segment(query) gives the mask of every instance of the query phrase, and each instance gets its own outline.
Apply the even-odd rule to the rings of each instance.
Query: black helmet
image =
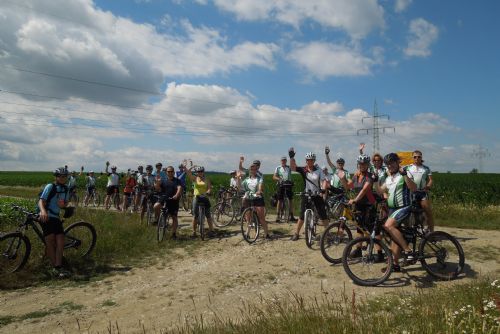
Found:
[[[53,171],[53,175],[56,176],[67,176],[68,174],[68,173],[67,169],[63,167],[60,167],[58,168]]]
[[[399,156],[395,153],[388,153],[384,158],[384,163],[387,164],[388,164],[395,161],[399,162],[400,161]]]
[[[338,158],[336,162],[340,164],[345,164],[345,160],[343,158],[339,158],[339,160]]]

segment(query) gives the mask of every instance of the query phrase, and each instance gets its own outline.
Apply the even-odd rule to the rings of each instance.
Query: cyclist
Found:
[[[401,271],[398,264],[399,254],[402,246],[406,259],[411,261],[414,259],[414,255],[408,244],[397,227],[411,212],[411,203],[410,192],[414,192],[418,187],[412,179],[412,175],[407,173],[405,169],[400,167],[400,161],[397,153],[389,153],[384,157],[384,161],[388,169],[388,175],[383,185],[379,188],[379,192],[386,197],[389,209],[389,216],[384,225],[384,229],[388,232],[392,239],[391,248],[395,264],[393,268],[394,271]]]
[[[327,145],[325,148],[325,153],[328,165],[329,165],[332,171],[332,178],[330,184],[333,188],[342,188],[342,182],[340,181],[340,177],[337,175],[341,172],[343,172],[347,180],[351,179],[350,174],[347,170],[344,169],[345,161],[342,157],[336,160],[337,166],[334,165],[329,156],[330,150],[330,149]]]
[[[296,221],[296,220],[293,214],[293,201],[292,203],[293,195],[293,183],[292,179],[291,170],[287,164],[287,160],[286,156],[281,157],[281,162],[280,166],[276,167],[275,171],[273,175],[273,180],[277,181],[278,189],[277,205],[276,207],[278,212],[285,195],[289,199],[290,211],[290,221]],[[275,222],[279,222],[278,216]]]
[[[67,182],[66,186],[67,185],[70,197],[69,198],[70,200],[72,194],[76,193],[77,183],[77,177],[76,171],[72,171],[68,178]],[[83,171],[83,165],[81,168],[80,175],[82,175]]]
[[[297,167],[294,156],[296,155],[293,147],[289,149],[290,165],[291,170],[299,173],[303,178],[305,186],[304,192],[309,192],[319,194],[321,190],[329,187],[329,186],[325,179],[323,172],[315,165],[316,155],[309,151],[305,156],[306,162],[306,166],[302,167]],[[313,196],[313,201],[320,219],[320,225],[324,226],[328,225],[328,219],[324,200],[322,196]],[[299,239],[299,234],[304,222],[304,216],[306,208],[306,201],[304,197],[301,202],[300,216],[297,222],[295,234],[291,238],[292,242]]]
[[[378,179],[378,184],[381,185],[383,184],[387,175],[387,170],[386,166],[384,166],[383,162],[383,158],[381,154],[379,153],[374,153],[371,158],[372,164],[370,164],[370,166],[369,171],[373,174],[377,175]],[[361,143],[359,149],[359,151],[360,155],[364,154],[363,152],[365,147],[365,143]],[[374,186],[375,188],[375,183]]]
[[[130,203],[133,207],[134,201],[133,203],[135,189],[137,184],[137,182],[135,178],[135,173],[129,169],[127,173],[125,182],[125,186],[123,190],[124,196],[123,195],[122,210],[126,211],[129,205],[129,200],[130,198]]]
[[[106,162],[106,166],[105,173],[107,174],[108,178],[106,189],[105,208],[108,208],[109,202],[111,198],[111,196],[115,193],[119,194],[119,186],[120,176],[116,173],[117,167],[115,166],[111,166],[111,172],[108,171],[109,165],[110,165],[109,161]],[[121,211],[118,200],[118,205],[117,209]]]
[[[152,165],[146,165],[146,173],[139,178],[138,183],[140,183],[141,195],[141,204],[140,202],[141,210],[141,223],[142,223],[144,215],[147,209],[148,201],[153,201],[154,186],[155,178],[152,174],[153,170]]]
[[[155,190],[159,193],[158,200],[154,205],[155,219],[157,222],[161,208],[164,204],[167,208],[169,213],[172,218],[172,239],[177,239],[176,232],[178,224],[178,220],[179,200],[182,194],[182,186],[180,180],[175,177],[175,171],[172,165],[166,168],[167,178],[163,180],[159,174],[155,178]]]
[[[249,174],[249,170],[243,167],[244,157],[242,156],[240,157],[239,166],[239,170],[245,173],[244,174],[244,175],[248,175]],[[253,166],[254,164],[257,168],[257,175],[262,178],[263,178],[263,174],[260,171],[261,164],[260,160],[254,160],[252,163]]]
[[[144,172],[144,167],[141,165],[140,164],[137,168],[137,172],[135,174],[135,178],[137,182],[137,183],[134,190],[134,206],[135,208],[139,208],[140,201],[142,194],[141,186],[139,183],[139,181],[145,173]]]
[[[231,170],[229,173],[231,177],[230,181],[230,185],[229,185],[231,190],[236,190],[238,187],[238,182],[239,176],[238,178],[236,170]]]
[[[94,176],[94,172],[92,169],[87,175],[85,178],[86,186],[86,191],[84,199],[84,206],[87,206],[89,200],[91,196],[95,191],[97,178]],[[82,171],[83,173],[83,168]]]
[[[250,200],[253,200],[253,206],[254,206],[258,216],[259,222],[264,229],[266,239],[270,240],[271,238],[269,234],[267,223],[265,219],[265,206],[263,196],[263,178],[257,174],[258,168],[256,164],[252,164],[250,167],[249,174],[240,184],[240,189],[245,192],[242,205],[244,209],[250,206]]]
[[[414,193],[415,199],[422,201],[420,203],[426,215],[426,219],[429,231],[431,232],[434,231],[434,224],[431,203],[430,197],[428,193],[431,188],[433,184],[432,175],[431,171],[429,167],[423,164],[422,156],[422,152],[418,150],[415,150],[412,155],[414,163],[407,167],[407,171],[412,175],[415,182],[417,186],[417,191]]]
[[[51,272],[54,276],[62,278],[69,276],[70,273],[62,268],[62,264],[64,245],[64,232],[62,222],[59,217],[60,209],[67,206],[69,194],[66,184],[68,173],[64,167],[60,167],[53,172],[55,178],[55,182],[46,185],[38,201],[38,207],[40,211],[39,218],[45,242],[45,252],[48,257],[53,268]],[[49,199],[49,194],[53,191],[51,187],[56,187],[56,193]]]
[[[163,163],[159,162],[155,165],[156,170],[154,171],[152,175],[156,177],[158,175],[160,175],[162,179],[166,179],[167,177],[167,176],[164,170],[162,170],[162,164]]]
[[[196,237],[197,220],[197,216],[199,205],[202,202],[205,206],[205,214],[209,227],[209,236],[213,236],[213,226],[211,217],[210,212],[210,202],[208,197],[211,192],[211,182],[209,178],[205,174],[205,170],[203,166],[192,166],[186,169],[187,176],[192,183],[194,190],[193,203],[192,207],[193,209],[192,213],[193,217],[192,223],[193,231],[192,238]],[[193,175],[191,170],[194,168],[195,175]]]
[[[186,181],[186,173],[185,168],[183,164],[179,164],[178,169],[175,173],[176,178],[180,181],[182,189],[182,196],[186,196],[186,188],[187,190]]]

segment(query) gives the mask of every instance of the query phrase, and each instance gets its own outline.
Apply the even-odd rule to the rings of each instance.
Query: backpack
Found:
[[[56,183],[51,183],[52,186],[49,193],[47,197],[46,203],[47,207],[48,205],[52,199],[57,193],[57,187]],[[35,209],[35,213],[38,214],[41,212],[39,207],[38,203],[38,201]],[[40,192],[38,194],[38,200],[40,199],[42,194],[43,194],[44,188],[42,188]],[[66,186],[64,185],[61,187],[65,188],[65,193],[66,191]],[[51,210],[49,209],[48,209],[49,211]]]

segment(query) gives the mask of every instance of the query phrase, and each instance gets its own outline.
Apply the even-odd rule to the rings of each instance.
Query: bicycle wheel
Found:
[[[205,220],[205,209],[204,205],[199,205],[198,210],[198,227],[201,239],[201,240],[205,240],[205,228],[204,224]]]
[[[92,199],[92,203],[94,207],[99,207],[101,204],[101,199],[99,193],[94,193]]]
[[[168,223],[169,218],[167,214],[165,212],[161,212],[158,220],[157,229],[157,241],[160,242],[164,239],[169,224]]]
[[[65,239],[64,242],[65,256],[77,258],[85,257],[91,253],[95,246],[97,237],[95,229],[93,225],[87,222],[83,221],[79,221],[70,225],[65,229],[64,234]]]
[[[352,239],[352,234],[350,230],[346,224],[342,222],[334,222],[327,227],[321,237],[320,244],[321,253],[325,259],[329,262],[333,264],[339,264],[342,260],[342,254],[345,247]]]
[[[349,242],[344,249],[342,257],[342,262],[344,269],[348,276],[352,279],[354,283],[363,286],[373,286],[381,284],[388,279],[391,273],[393,264],[393,260],[391,252],[386,244],[377,239],[372,239],[369,237],[357,238]],[[375,245],[379,245],[383,256],[383,260],[379,260]]]
[[[258,217],[256,212],[252,208],[248,208],[243,211],[241,218],[241,230],[244,240],[250,244],[255,242],[259,236],[260,228]]]
[[[146,224],[149,225],[153,225],[154,223],[154,212],[153,205],[148,199],[146,206],[147,204],[146,215]]]
[[[311,209],[307,209],[304,214],[305,235],[305,241],[308,248],[312,248],[312,246],[314,242],[315,233],[314,228],[315,230],[314,223],[314,214],[312,210]]]
[[[419,248],[420,261],[424,269],[431,275],[439,279],[448,280],[455,278],[462,272],[464,268],[465,256],[462,247],[456,238],[447,233],[440,231],[436,231],[427,235],[420,243]]]
[[[235,212],[231,204],[223,200],[215,205],[213,210],[212,213],[213,220],[216,226],[219,227],[223,227],[227,226],[233,222],[235,216]]]
[[[29,239],[20,232],[12,232],[4,235],[0,236],[0,275],[12,273],[21,269],[26,263],[29,257],[31,250],[31,245]]]

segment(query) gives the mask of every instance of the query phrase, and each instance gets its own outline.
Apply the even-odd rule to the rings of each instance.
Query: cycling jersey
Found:
[[[335,188],[343,188],[341,180],[338,174],[340,171],[340,170],[334,167],[333,169],[332,167],[332,177],[330,183],[331,186]],[[347,181],[351,179],[350,173],[346,170],[344,168],[345,177]]]
[[[118,186],[119,184],[119,175],[116,173],[108,173],[108,176],[107,187],[114,186]]]
[[[67,194],[68,189],[65,185],[61,185],[57,184],[56,187],[56,194],[51,199],[49,203],[46,203],[47,213],[49,217],[59,218],[60,208],[58,204],[58,200],[64,200],[66,203],[68,196],[68,192]],[[52,188],[55,185],[52,183],[46,185],[40,197],[43,200],[47,201]]]
[[[167,178],[166,180],[161,180],[160,189],[160,193],[168,198],[171,198],[176,195],[178,186],[182,186],[180,180],[174,177],[171,181]],[[178,198],[177,201],[179,200]]]
[[[235,177],[234,177],[230,179],[230,187],[233,188],[237,188],[238,186],[237,178]]]
[[[387,176],[388,175],[387,168],[386,166],[382,166],[380,169],[378,169],[372,164],[371,163],[369,171],[373,174],[377,175],[378,177],[378,181],[379,185],[382,185],[384,183],[385,179]]]
[[[76,182],[77,178],[71,175],[68,178],[67,183],[67,187],[71,189],[75,188],[76,186]]]
[[[368,172],[367,175],[361,175],[363,174],[357,175],[355,174],[353,177],[353,189],[358,195],[361,190],[362,190],[364,186],[367,182],[371,184],[372,182],[372,174]],[[357,204],[362,205],[371,205],[375,203],[375,199],[374,195],[372,191],[371,185],[365,194],[362,198],[356,201]]]
[[[321,188],[321,183],[325,180],[325,176],[322,170],[315,166],[314,166],[312,170],[309,170],[308,167],[297,167],[296,170],[302,177],[304,181],[305,187],[306,192],[310,191],[311,192],[316,193],[320,192]]]
[[[281,166],[276,167],[274,174],[282,179],[282,181],[292,181],[291,170],[289,166],[286,166],[284,167],[280,165]]]
[[[86,176],[86,187],[88,188],[95,187],[96,182],[96,178],[92,176]]]
[[[126,183],[125,181],[124,193],[131,193],[133,192],[135,187],[137,184],[136,180],[132,177],[128,177],[130,178],[127,178]]]
[[[198,177],[197,176],[195,182],[193,182],[194,192],[194,196],[205,195],[205,194],[208,190],[208,185],[205,180]]]
[[[392,209],[396,209],[408,206],[411,204],[410,191],[405,181],[403,176],[398,172],[396,174],[387,176],[384,184],[387,188],[389,195],[388,200],[387,198],[388,207]],[[412,178],[411,174],[408,174],[408,177]]]
[[[252,177],[248,176],[250,177],[245,178],[242,183],[242,188],[245,192],[244,198],[247,199],[251,199],[256,197],[256,194],[259,190],[259,186],[264,183],[263,182],[263,178],[262,178],[258,176]]]
[[[424,165],[416,166],[418,165],[413,164],[407,167],[407,171],[413,176],[413,179],[417,186],[417,190],[423,190],[427,184],[429,177],[429,176],[433,176],[432,175],[430,168]]]

